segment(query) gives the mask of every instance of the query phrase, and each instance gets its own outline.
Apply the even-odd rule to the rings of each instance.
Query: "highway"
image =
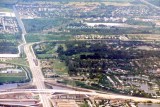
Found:
[[[14,5],[13,8],[13,9],[16,16],[16,18],[18,22],[20,28],[22,32],[22,36],[23,44],[20,45],[23,46],[24,46],[24,52],[26,53],[26,57],[28,61],[30,69],[32,73],[33,79],[33,84],[37,86],[37,89],[44,89],[46,88],[44,82],[44,78],[42,73],[41,68],[39,64],[37,65],[36,66],[34,60],[35,60],[39,61],[38,60],[35,55],[31,48],[30,48],[32,44],[27,44],[26,41],[25,36],[27,33],[25,29],[24,25]],[[48,98],[45,94],[39,94],[40,99],[42,104],[43,104],[43,107],[51,107],[51,105]]]
[[[154,8],[158,10],[160,10],[160,7],[156,6],[157,5],[152,4],[145,0],[140,0],[141,2]]]
[[[37,89],[46,89],[44,82],[44,79],[41,69],[39,62],[34,53],[33,53],[31,48],[32,44],[26,44],[24,47],[24,51],[26,54],[29,64],[30,69],[32,72],[33,80],[33,84],[37,86]],[[47,96],[48,95],[43,94],[39,94],[41,102],[42,102],[43,106],[44,107],[51,107],[49,100]],[[35,64],[34,60],[35,58],[38,62],[38,65]]]
[[[15,6],[13,6],[13,10],[15,14],[18,24],[22,32],[22,36],[23,44],[26,44],[26,41],[25,36],[27,33],[25,29],[24,25],[19,15],[17,10],[16,10]]]

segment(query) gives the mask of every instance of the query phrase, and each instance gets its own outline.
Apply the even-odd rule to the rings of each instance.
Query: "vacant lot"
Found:
[[[28,66],[27,60],[24,58],[16,58],[12,59],[8,59],[2,62],[4,62],[5,63],[17,65],[24,66]]]
[[[0,72],[0,83],[8,83],[21,82],[26,80],[26,77],[25,72],[21,72],[23,73],[10,73],[12,74],[8,73],[2,74]]]
[[[41,18],[39,19],[23,19],[24,24],[27,32],[30,33],[42,32],[42,31],[53,28],[54,26],[54,28],[59,26],[63,24],[66,20],[62,18],[58,18],[52,19],[54,18],[50,19],[52,18]]]
[[[36,42],[43,41],[56,40],[68,40],[72,37],[70,35],[62,33],[59,33],[45,34],[34,33],[26,35],[26,38],[27,42]]]

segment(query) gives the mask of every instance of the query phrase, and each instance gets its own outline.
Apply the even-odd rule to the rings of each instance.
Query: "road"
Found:
[[[32,45],[33,44],[26,44],[24,47],[24,51],[26,54],[29,64],[30,69],[32,72],[33,80],[33,84],[37,86],[37,89],[46,89],[44,82],[44,77],[41,70],[40,63],[39,65],[39,62],[37,66],[33,60],[36,59],[37,61],[37,59],[34,53],[33,54],[31,49],[30,49]],[[48,95],[43,94],[39,94],[41,102],[42,102],[43,106],[44,107],[51,107],[49,100],[47,96]]]
[[[26,41],[25,36],[27,33],[25,29],[24,25],[19,15],[17,10],[16,10],[15,6],[13,6],[13,10],[15,14],[18,24],[22,32],[22,36],[23,44],[26,44]]]
[[[11,94],[15,93],[13,94],[20,93],[26,93],[30,92],[37,93],[45,93],[52,94],[57,92],[57,93],[72,94],[79,94],[93,96],[97,96],[102,98],[111,99],[121,99],[128,100],[132,100],[140,102],[152,101],[154,103],[160,103],[160,100],[158,99],[146,98],[138,97],[123,95],[111,93],[104,93],[106,94],[102,93],[98,93],[93,91],[89,92],[83,91],[67,90],[63,90],[51,89],[16,89],[16,90],[1,92],[0,95],[7,94]],[[44,96],[44,97],[48,98],[45,96]],[[6,98],[5,100],[7,100]],[[9,98],[8,100],[10,100]],[[45,107],[47,107],[46,105]]]
[[[32,53],[32,49],[30,49],[30,48],[32,44],[26,44],[26,41],[25,36],[27,33],[25,29],[24,25],[14,5],[13,8],[13,9],[16,16],[16,18],[18,22],[20,28],[22,32],[22,36],[23,44],[20,45],[23,46],[24,46],[24,52],[26,53],[26,57],[28,61],[30,69],[32,73],[33,79],[33,84],[37,86],[37,89],[44,89],[46,88],[44,83],[44,79],[41,69],[40,65],[37,66],[37,64],[36,66],[33,60],[34,59],[38,60],[35,55],[33,51]],[[43,107],[51,107],[51,105],[48,98],[45,94],[39,94],[40,99],[43,105]]]
[[[152,4],[145,0],[140,0],[141,2],[154,8],[158,10],[160,10],[160,7],[156,6],[157,5]]]

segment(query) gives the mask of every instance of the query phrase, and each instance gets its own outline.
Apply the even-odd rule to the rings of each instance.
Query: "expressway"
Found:
[[[26,41],[25,36],[27,33],[25,29],[24,25],[19,15],[17,10],[16,10],[15,6],[13,6],[13,10],[15,14],[18,24],[22,32],[22,39],[24,43],[22,44],[26,44]]]
[[[13,9],[16,16],[17,21],[22,32],[22,36],[23,44],[20,45],[23,46],[24,46],[24,52],[26,53],[26,57],[28,61],[30,69],[32,73],[33,79],[33,84],[37,86],[37,89],[44,89],[46,88],[43,79],[44,81],[44,79],[41,69],[40,65],[35,65],[34,59],[35,60],[39,61],[38,60],[35,55],[34,52],[33,53],[30,47],[31,47],[31,44],[26,44],[26,41],[25,36],[27,33],[25,29],[24,25],[14,5],[13,8]],[[43,104],[43,107],[51,107],[51,105],[48,98],[45,94],[39,94],[40,99],[42,104]]]
[[[46,89],[44,82],[44,79],[41,69],[39,62],[37,66],[34,61],[35,58],[37,61],[38,61],[35,55],[34,56],[34,52],[32,52],[31,46],[33,45],[31,44],[26,44],[24,47],[24,51],[26,54],[29,64],[30,69],[32,72],[33,80],[33,84],[37,86],[37,89]],[[48,95],[43,94],[39,94],[41,102],[42,102],[43,106],[44,107],[51,107],[49,100],[47,96]]]

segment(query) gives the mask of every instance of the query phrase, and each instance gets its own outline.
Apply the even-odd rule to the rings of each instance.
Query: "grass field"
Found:
[[[68,74],[68,69],[64,62],[62,62],[58,59],[54,59],[53,62],[53,69],[55,70],[56,74],[63,75],[64,74]]]
[[[12,9],[8,8],[6,8],[0,5],[0,12],[12,12]]]
[[[68,21],[69,21],[69,19],[62,17],[57,17],[55,18],[42,18],[28,19],[24,19],[22,20],[25,26],[27,32],[30,33],[38,33],[36,32],[40,33],[38,32],[44,32],[42,31],[50,29],[61,26],[62,25]]]
[[[5,61],[2,62],[7,63],[17,65],[24,66],[28,66],[28,64],[25,58],[16,58],[12,59],[9,59]]]
[[[66,62],[59,61],[61,60],[57,58],[57,54],[59,54],[55,51],[57,51],[57,47],[60,45],[61,45],[65,48],[63,49],[66,50],[66,48],[64,44],[60,44],[53,42],[53,43],[51,42],[49,43],[42,43],[39,45],[38,46],[42,47],[40,48],[34,48],[35,53],[37,53],[36,55],[38,58],[44,60],[42,59],[47,59],[51,61],[52,63],[50,66],[56,74],[61,75],[68,74],[68,68],[65,63]],[[40,50],[43,48],[42,52],[39,53],[37,50],[41,49]]]
[[[154,41],[160,41],[160,35],[158,34],[128,34],[128,38],[132,40],[141,40],[152,41],[156,40]]]
[[[21,72],[23,73],[13,73],[9,74],[11,73],[3,74],[0,73],[0,83],[5,83],[16,82],[20,82],[25,80],[26,78],[25,72]]]
[[[26,35],[26,41],[30,43],[31,42],[47,41],[54,40],[68,40],[72,37],[69,35],[65,35],[64,33],[60,33],[48,34],[43,34],[33,33],[35,34],[30,34]]]

